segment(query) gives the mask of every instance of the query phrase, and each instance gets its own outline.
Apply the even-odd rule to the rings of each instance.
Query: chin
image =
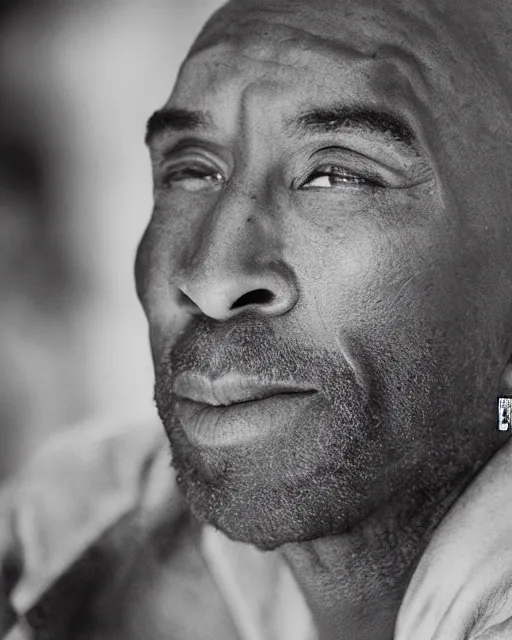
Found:
[[[289,448],[267,443],[254,446],[205,451],[192,447],[179,428],[174,428],[170,435],[173,464],[177,472],[178,483],[195,517],[219,530],[232,540],[251,544],[262,550],[273,550],[284,544],[310,541],[318,538],[347,532],[372,509],[372,496],[365,490],[357,490],[355,478],[339,466],[339,459],[334,465],[329,460],[315,461],[311,459],[296,460],[294,465],[282,452],[292,453]]]
[[[300,503],[300,497],[289,495],[285,504],[281,495],[274,500],[266,494],[252,499],[240,496],[240,499],[235,498],[217,509],[209,510],[207,504],[196,495],[191,495],[185,488],[185,494],[194,515],[198,520],[214,527],[232,540],[253,545],[263,551],[275,550],[285,544],[305,542],[331,535],[340,535],[350,530],[348,513],[344,518],[342,509],[337,513],[335,518],[324,509],[319,513],[312,504]]]

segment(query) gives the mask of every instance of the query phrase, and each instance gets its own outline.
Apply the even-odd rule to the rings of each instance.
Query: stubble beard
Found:
[[[444,479],[438,468],[448,461],[465,466],[455,437],[434,460],[428,448],[432,443],[431,434],[439,430],[439,419],[451,420],[449,399],[438,395],[444,375],[426,353],[404,354],[408,364],[386,372],[378,360],[365,362],[371,385],[363,388],[341,354],[308,348],[277,339],[264,323],[251,320],[229,327],[229,341],[216,325],[201,323],[196,325],[170,349],[156,370],[155,398],[161,419],[168,435],[178,482],[195,516],[221,530],[229,537],[268,550],[290,542],[301,542],[349,532],[393,495],[418,488],[419,492],[437,491]],[[272,370],[274,375],[302,382],[301,377],[322,382],[319,392],[298,419],[282,428],[277,425],[271,435],[248,445],[209,447],[192,445],[174,411],[175,398],[171,391],[176,374],[191,366],[208,373],[212,360],[209,355],[221,343],[223,371],[235,370],[257,375]],[[459,471],[445,466],[446,477]]]

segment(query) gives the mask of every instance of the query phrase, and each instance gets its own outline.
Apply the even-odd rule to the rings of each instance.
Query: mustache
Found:
[[[156,369],[157,391],[160,401],[164,395],[170,394],[175,379],[182,373],[192,373],[213,379],[232,373],[259,378],[268,381],[296,383],[318,389],[328,389],[335,379],[337,386],[359,387],[362,394],[366,392],[360,385],[355,374],[341,352],[334,352],[308,344],[307,340],[284,332],[278,335],[269,321],[264,318],[252,316],[238,316],[227,321],[219,322],[206,317],[195,317],[174,342],[166,347]]]

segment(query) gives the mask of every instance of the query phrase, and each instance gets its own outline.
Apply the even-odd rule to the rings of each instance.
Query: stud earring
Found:
[[[512,398],[508,397],[498,396],[498,429],[501,431],[507,431],[512,425]]]

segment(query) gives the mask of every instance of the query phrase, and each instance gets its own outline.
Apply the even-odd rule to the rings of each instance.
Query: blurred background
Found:
[[[135,248],[151,212],[151,181],[149,161],[143,143],[145,123],[150,114],[164,103],[170,93],[180,63],[198,30],[221,1],[213,0],[2,0],[0,7],[0,481],[16,469],[53,432],[97,415],[132,415],[152,411],[152,371],[144,318],[136,300],[132,276]]]

